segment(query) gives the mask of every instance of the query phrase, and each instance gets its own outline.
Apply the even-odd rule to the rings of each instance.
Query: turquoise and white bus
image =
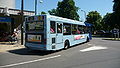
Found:
[[[26,17],[25,20],[25,47],[33,50],[46,50],[44,51],[55,50],[66,49],[70,47],[70,46],[74,46],[74,45],[89,41],[91,39],[90,32],[90,27],[88,28],[84,22],[77,21],[65,18],[55,16],[47,15],[37,15],[35,16]]]

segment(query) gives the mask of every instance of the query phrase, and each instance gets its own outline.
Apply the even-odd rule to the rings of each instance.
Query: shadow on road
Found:
[[[55,51],[46,51],[34,50],[30,50],[26,48],[22,48],[20,49],[10,50],[7,52],[20,55],[37,55],[42,56],[56,53],[62,51],[66,51],[66,48],[65,50],[63,49],[62,49]],[[78,46],[86,43],[85,41],[84,43],[82,43],[69,47],[67,50],[71,49],[75,47],[80,47]]]
[[[29,50],[25,48],[23,48],[21,49],[12,50],[8,51],[8,52],[21,55],[38,55],[42,56],[52,54],[56,52],[59,52],[57,51],[45,51],[33,50]]]

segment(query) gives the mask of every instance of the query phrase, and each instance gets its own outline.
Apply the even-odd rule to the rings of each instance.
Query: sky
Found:
[[[101,14],[100,15],[104,16],[106,13],[111,13],[113,8],[113,2],[112,1],[114,0],[74,0],[77,7],[81,8],[80,9],[78,12],[79,16],[80,16],[80,20],[85,20],[85,13],[82,11],[80,10],[84,10],[86,13],[87,14],[89,13],[87,12],[93,11],[97,11]],[[49,12],[48,11],[50,10],[57,7],[57,5],[58,1],[62,1],[63,0],[41,0],[44,2],[40,3],[39,4],[39,0],[38,1],[37,7],[38,5],[37,10],[38,15],[41,11]],[[34,3],[35,0],[24,0],[24,8],[25,10],[34,11],[35,7],[34,9],[34,5],[35,1]],[[16,0],[16,9],[20,9],[21,7],[21,0]]]

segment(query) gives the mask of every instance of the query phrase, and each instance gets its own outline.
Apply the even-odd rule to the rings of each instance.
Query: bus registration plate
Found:
[[[28,35],[27,40],[30,42],[41,42],[41,35]]]

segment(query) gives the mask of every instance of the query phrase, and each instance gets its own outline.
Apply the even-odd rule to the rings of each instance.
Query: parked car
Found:
[[[105,32],[104,36],[107,37],[112,37],[112,35],[113,35],[111,31],[105,31]]]
[[[98,30],[97,32],[96,30],[96,35],[99,35],[104,36],[106,32],[103,30]]]

